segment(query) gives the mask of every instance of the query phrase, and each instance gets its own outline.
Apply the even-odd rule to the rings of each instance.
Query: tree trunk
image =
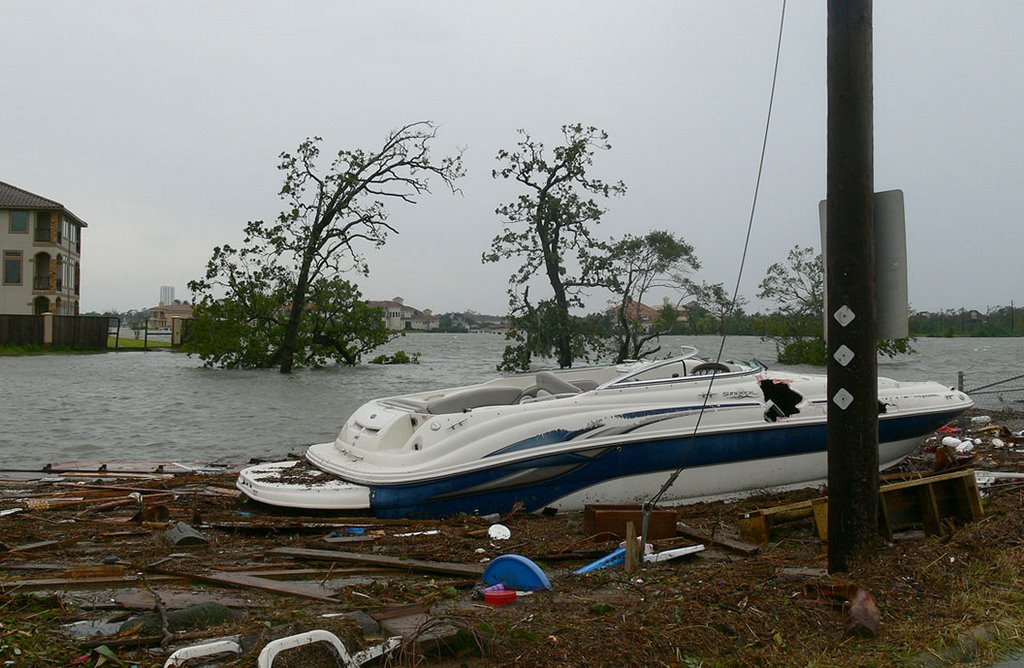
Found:
[[[559,317],[557,343],[557,355],[560,368],[570,368],[573,362],[571,328],[565,291],[560,280],[552,280]]]
[[[556,255],[546,250],[545,255],[545,262],[546,272],[553,291],[558,313],[557,338],[557,357],[560,368],[568,368],[572,366],[573,359],[572,350],[571,324],[569,316],[569,307],[565,287],[562,282],[559,270],[560,265]],[[550,248],[551,244],[544,243],[545,249]]]
[[[291,373],[294,363],[298,333],[304,308],[306,303],[309,273],[312,260],[312,256],[308,252],[303,256],[303,261],[293,294],[291,307],[287,323],[283,342],[278,354],[280,365],[280,373],[285,374]]]

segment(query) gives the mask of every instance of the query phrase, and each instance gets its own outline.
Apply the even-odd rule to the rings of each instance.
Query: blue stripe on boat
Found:
[[[538,510],[574,492],[615,478],[672,471],[681,465],[691,468],[819,452],[827,449],[827,427],[823,422],[813,425],[774,427],[738,432],[677,437],[612,446],[604,445],[605,452],[595,457],[574,453],[553,454],[420,483],[372,486],[371,506],[375,515],[382,517],[444,516],[466,511],[482,514],[507,511],[520,500],[529,512]],[[883,443],[924,436],[962,413],[957,411],[879,419],[879,440]],[[470,494],[459,494],[460,490],[472,489],[525,470],[577,464],[565,474],[533,484],[500,487]]]

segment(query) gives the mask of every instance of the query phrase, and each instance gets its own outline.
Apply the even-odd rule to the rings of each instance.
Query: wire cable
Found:
[[[727,336],[728,323],[735,310],[749,246],[763,172],[776,89],[780,62],[787,0],[782,0],[774,67],[768,109],[754,190],[739,269],[732,299],[722,319],[721,341],[715,362],[720,364]],[[679,465],[653,497],[644,504],[642,526],[642,542],[646,544],[647,538],[650,512],[662,497],[674,484],[685,467],[691,448],[693,439],[696,435],[708,403],[717,372],[711,375],[707,390],[704,394],[704,399],[692,432],[689,436],[690,440]]]

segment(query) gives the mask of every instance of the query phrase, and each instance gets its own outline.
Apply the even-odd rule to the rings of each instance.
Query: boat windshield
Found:
[[[680,356],[663,360],[632,365],[620,376],[602,385],[598,389],[619,388],[646,385],[693,381],[707,379],[713,375],[734,377],[756,373],[765,368],[757,361],[739,362],[731,360],[722,363],[706,361],[688,354]]]

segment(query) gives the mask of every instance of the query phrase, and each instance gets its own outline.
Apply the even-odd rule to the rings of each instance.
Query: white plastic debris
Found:
[[[488,530],[488,535],[491,540],[508,540],[511,536],[511,532],[509,528],[502,524],[492,524]]]
[[[650,554],[644,556],[644,561],[648,563],[655,563],[665,561],[679,557],[703,551],[706,547],[702,544],[690,546],[663,551],[658,553]]]
[[[961,443],[960,439],[951,436],[947,436],[942,439],[942,445],[949,447],[958,447]]]
[[[970,440],[964,440],[958,444],[955,448],[957,453],[968,453],[974,450],[975,444]]]
[[[993,438],[991,442],[992,446],[995,448],[1001,448],[1005,447],[1005,443],[1000,439],[998,438]]]
[[[183,665],[191,659],[227,653],[242,654],[242,649],[239,643],[233,640],[220,640],[187,647],[179,649],[170,655],[164,664],[164,668],[176,668]]]
[[[401,637],[390,637],[384,642],[357,653],[350,655],[341,640],[334,634],[325,630],[314,630],[308,632],[282,638],[269,642],[263,649],[258,658],[258,668],[271,668],[276,657],[281,652],[319,642],[325,642],[333,646],[337,652],[343,666],[347,668],[355,668],[371,660],[393,651],[401,644]]]
[[[1024,479],[1024,472],[992,471],[975,471],[975,478],[979,487],[986,487],[995,484],[997,480],[1019,480]]]
[[[975,416],[971,418],[971,425],[976,427],[985,426],[991,422],[991,417],[987,415],[981,415],[979,416]]]

